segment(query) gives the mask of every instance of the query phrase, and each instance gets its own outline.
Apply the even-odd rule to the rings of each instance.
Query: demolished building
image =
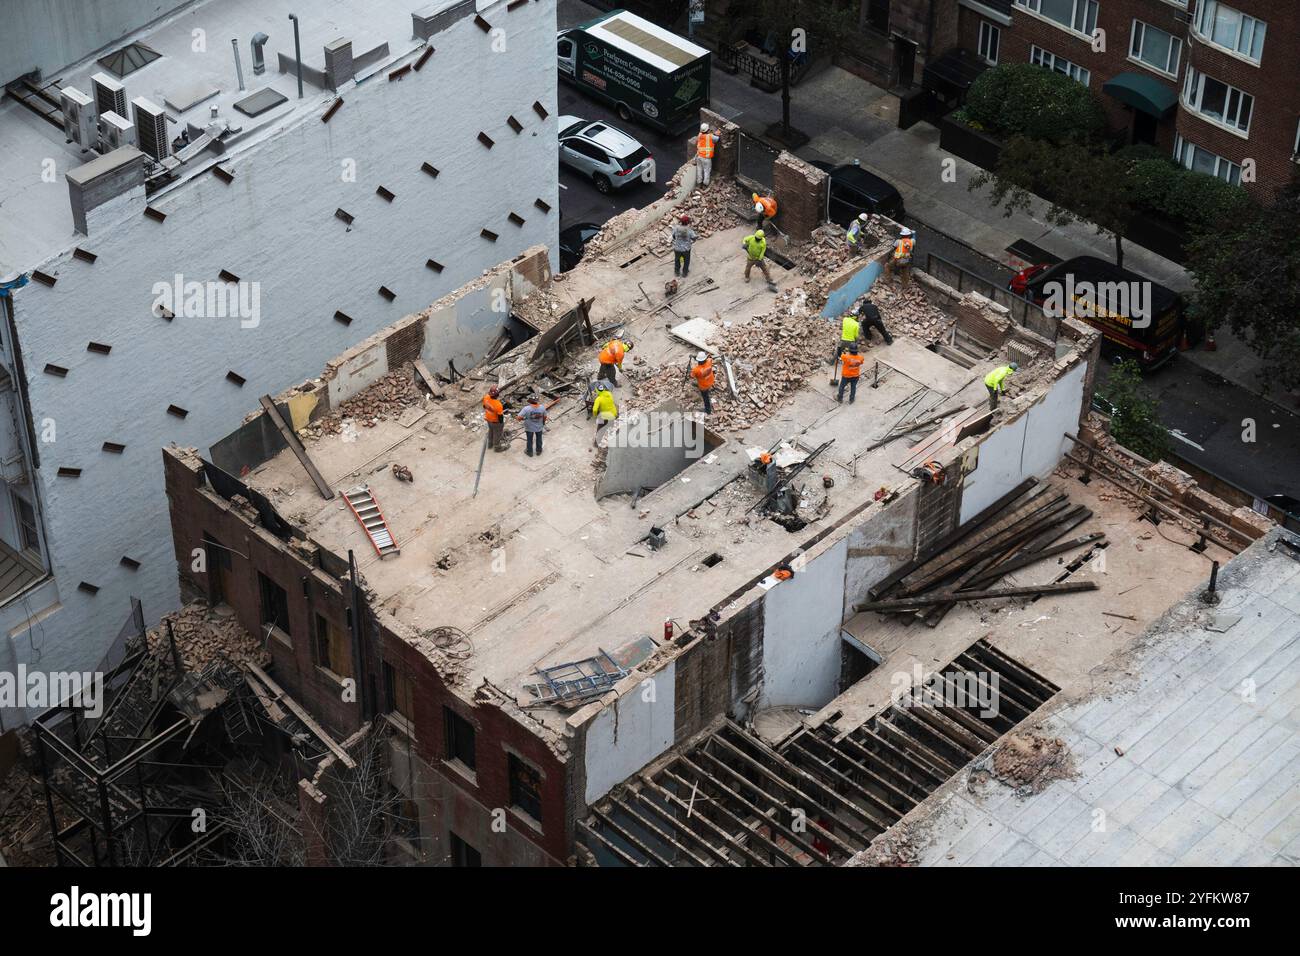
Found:
[[[773,289],[742,280],[743,190],[734,179],[735,127],[724,127],[718,179],[702,197],[684,167],[661,202],[613,221],[577,270],[552,277],[538,247],[436,304],[360,342],[299,387],[271,398],[207,452],[170,446],[162,456],[182,588],[226,606],[266,643],[275,680],[331,733],[345,738],[370,721],[388,725],[390,781],[406,800],[421,861],[457,865],[817,865],[855,860],[984,753],[1205,582],[1213,556],[1225,560],[1268,531],[1268,522],[1235,512],[1208,516],[1192,482],[1176,484],[1107,443],[1088,422],[1099,334],[1074,320],[1029,329],[995,304],[918,273],[911,285],[886,287],[880,264],[892,232],[878,221],[873,253],[852,261],[820,222],[825,176],[783,154],[774,173],[797,185],[783,193]],[[503,303],[532,337],[462,374],[430,375],[425,348],[431,323]],[[841,314],[868,293],[881,307],[895,342],[871,344],[857,402],[840,404],[828,386]],[[522,434],[508,431],[507,453],[490,452],[480,398],[495,383],[516,411],[531,391],[549,407],[544,454],[522,455]],[[588,397],[600,345],[614,334],[635,341],[615,393],[620,419],[595,438]],[[693,251],[692,276],[670,287],[663,232],[682,207],[714,218]],[[703,416],[686,372],[696,350],[711,352],[722,366],[713,416]],[[983,374],[1013,356],[1022,366],[999,409],[989,410]],[[928,692],[960,683],[977,699],[928,703]]]

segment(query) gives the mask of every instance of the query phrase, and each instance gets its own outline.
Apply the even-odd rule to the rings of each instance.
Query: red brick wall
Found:
[[[1033,44],[1091,71],[1090,88],[1098,95],[1111,125],[1119,130],[1132,128],[1132,111],[1101,91],[1105,81],[1120,73],[1132,72],[1151,77],[1178,93],[1189,64],[1252,95],[1255,99],[1249,139],[1245,139],[1179,108],[1171,119],[1162,121],[1157,128],[1156,146],[1172,155],[1175,133],[1238,164],[1248,157],[1256,160],[1256,183],[1245,185],[1257,198],[1267,199],[1288,180],[1297,166],[1291,159],[1300,112],[1300,83],[1296,82],[1295,64],[1300,61],[1300,18],[1293,0],[1232,0],[1231,6],[1268,23],[1261,66],[1254,65],[1195,39],[1188,25],[1175,17],[1180,10],[1164,0],[1100,0],[1097,26],[1106,31],[1106,51],[1094,53],[1087,39],[1016,7],[1011,26],[1002,29],[1000,62],[1027,62]],[[1183,39],[1178,80],[1171,79],[1127,58],[1135,18]],[[976,50],[980,16],[964,9],[961,14],[960,38],[963,45]]]
[[[208,595],[208,573],[192,570],[193,550],[201,547],[205,532],[236,553],[232,555],[227,602],[249,633],[261,633],[259,572],[277,582],[287,593],[292,649],[273,638],[268,642],[273,654],[272,676],[325,727],[342,739],[362,724],[360,706],[343,700],[338,683],[314,664],[313,655],[314,614],[320,613],[348,634],[346,587],[267,531],[253,524],[233,506],[203,484],[197,458],[184,458],[169,449],[163,453],[166,488],[170,509],[174,547],[181,581]],[[506,814],[512,828],[560,862],[570,856],[573,834],[568,768],[530,728],[496,706],[470,704],[448,687],[426,656],[380,624],[374,653],[411,682],[415,751],[424,761],[475,799],[485,820],[494,808],[508,808],[507,746],[542,772],[542,834]],[[444,705],[452,708],[476,727],[476,784],[452,770],[442,771],[445,748]],[[383,706],[380,664],[377,658],[370,663]]]

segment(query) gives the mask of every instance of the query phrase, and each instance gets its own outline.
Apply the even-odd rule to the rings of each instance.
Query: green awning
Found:
[[[1177,95],[1175,91],[1152,77],[1132,72],[1126,72],[1115,76],[1103,85],[1103,91],[1125,104],[1150,115],[1158,119],[1162,119],[1172,114],[1177,104]]]

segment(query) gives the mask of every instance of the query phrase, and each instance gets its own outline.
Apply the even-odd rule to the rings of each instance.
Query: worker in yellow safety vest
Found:
[[[745,250],[747,258],[744,273],[744,278],[746,282],[750,281],[750,274],[754,266],[758,266],[769,285],[773,285],[771,273],[765,258],[767,248],[765,234],[762,229],[757,229],[754,233],[742,239],[742,246]]]
[[[902,227],[899,238],[895,243],[892,251],[892,255],[887,265],[887,269],[891,276],[895,274],[899,275],[901,284],[905,286],[910,282],[910,278],[915,242],[913,231],[906,227]]]
[[[703,187],[708,185],[716,146],[720,139],[719,134],[712,132],[708,123],[703,123],[700,128],[700,132],[697,138],[697,153],[696,158],[697,174],[697,185]]]
[[[866,229],[870,216],[864,211],[858,215],[849,226],[846,235],[846,241],[850,254],[855,255],[861,254],[864,250],[866,242]]]
[[[1012,374],[1018,370],[1018,363],[1012,362],[1007,365],[998,367],[989,372],[984,378],[984,382],[988,390],[991,410],[997,410],[1000,395],[1005,391],[1005,380]]]
[[[611,392],[606,382],[600,380],[596,385],[596,396],[591,409],[591,417],[595,418],[597,423],[596,435],[593,443],[598,445],[602,430],[618,417],[618,409]]]
[[[833,372],[830,383],[833,387],[839,383],[837,374],[840,357],[853,346],[858,343],[860,335],[860,323],[854,313],[848,311],[842,316],[841,327],[841,336],[832,360]]]

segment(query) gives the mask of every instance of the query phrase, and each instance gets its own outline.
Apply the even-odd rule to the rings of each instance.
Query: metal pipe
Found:
[[[242,69],[238,39],[233,37],[231,41],[233,51],[238,81],[240,91],[246,90]]]
[[[252,58],[253,72],[255,76],[265,73],[265,63],[263,49],[264,45],[269,39],[267,34],[259,31],[251,38],[250,45]]]
[[[298,98],[303,98],[303,77],[299,30],[299,22],[298,17],[294,14],[290,13],[288,16],[293,23],[295,50],[295,55],[297,74]]]

